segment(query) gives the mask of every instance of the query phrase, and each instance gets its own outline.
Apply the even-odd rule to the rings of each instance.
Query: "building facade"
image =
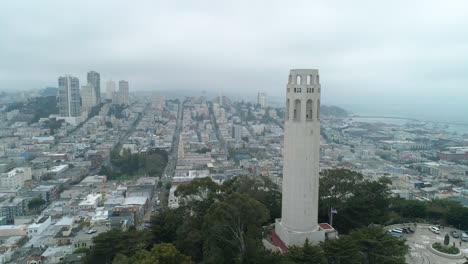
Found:
[[[261,106],[261,108],[265,108],[267,105],[267,97],[266,93],[263,93],[259,92],[257,96],[257,104]]]
[[[106,82],[106,99],[111,100],[113,99],[113,95],[116,91],[116,83],[114,81],[110,80]]]
[[[100,79],[100,74],[94,71],[91,71],[87,73],[87,83],[92,86],[95,94],[95,104],[99,104],[101,102],[101,98]]]
[[[120,82],[119,80],[119,92],[118,90],[119,98],[119,104],[123,104],[128,105],[129,103],[129,85],[128,81],[121,80]]]
[[[96,95],[95,90],[92,85],[88,84],[89,85],[83,86],[81,88],[82,108],[83,111],[87,111],[89,113],[92,108],[96,105]]]
[[[59,96],[58,100],[60,116],[65,117],[75,117],[81,115],[81,99],[79,87],[79,79],[75,77],[71,76],[63,76],[58,78],[59,88]]]
[[[0,174],[0,186],[3,187],[12,188],[23,187],[25,181],[32,180],[32,171],[30,167],[19,167],[8,172]]]
[[[241,141],[242,139],[242,129],[243,127],[239,125],[233,125],[232,130],[232,137],[237,141]]]

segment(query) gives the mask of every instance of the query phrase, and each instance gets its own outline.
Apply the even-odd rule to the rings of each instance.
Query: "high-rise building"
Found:
[[[59,108],[59,114],[64,117],[75,117],[81,115],[81,102],[79,86],[79,82],[78,78],[71,76],[63,76],[58,78],[59,88],[59,96],[58,100]]]
[[[242,139],[242,129],[243,127],[239,125],[233,125],[232,128],[232,137],[237,141],[241,141]]]
[[[321,89],[318,69],[297,69],[290,71],[289,80],[287,87],[286,111],[284,131],[284,157],[282,191],[282,218],[275,221],[275,233],[287,247],[292,246],[302,246],[307,238],[312,243],[331,238],[335,230],[327,224],[318,224],[319,172],[320,146],[320,97]]]
[[[259,92],[257,96],[257,104],[261,106],[261,108],[265,108],[267,105],[267,97],[266,93],[263,93]]]
[[[93,85],[87,84],[89,85],[83,86],[81,88],[81,97],[82,107],[81,105],[82,111],[86,111],[89,113],[91,110],[96,104],[96,94]]]
[[[112,100],[113,94],[115,91],[116,93],[116,83],[114,81],[110,80],[108,82],[107,80],[106,87],[106,99]]]
[[[96,104],[97,104],[101,103],[101,99],[100,80],[100,74],[94,71],[91,71],[87,73],[87,81],[88,85],[92,85],[94,89],[95,93]]]
[[[119,96],[119,104],[124,104],[128,105],[129,103],[129,97],[128,99],[129,93],[129,85],[128,81],[121,80],[120,82],[119,80],[119,92],[118,90]]]

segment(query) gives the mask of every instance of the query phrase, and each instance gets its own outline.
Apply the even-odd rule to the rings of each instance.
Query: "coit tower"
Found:
[[[282,190],[282,218],[275,221],[275,232],[287,247],[295,245],[302,246],[306,239],[312,242],[323,241],[325,237],[325,233],[320,227],[318,223],[319,166],[320,152],[320,98],[321,88],[318,69],[294,69],[290,71],[286,94],[286,108],[284,132],[284,160]]]

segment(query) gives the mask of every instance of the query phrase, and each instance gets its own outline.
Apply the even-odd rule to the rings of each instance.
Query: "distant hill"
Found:
[[[53,96],[56,97],[58,93],[58,88],[52,87],[47,87],[43,89],[39,92],[40,96],[45,97]]]
[[[345,110],[339,107],[335,106],[331,106],[321,105],[320,110],[322,115],[326,116],[330,116],[344,118],[348,116],[348,112]]]

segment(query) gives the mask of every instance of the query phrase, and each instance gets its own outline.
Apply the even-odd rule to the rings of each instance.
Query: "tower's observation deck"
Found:
[[[319,226],[318,221],[319,168],[320,154],[320,98],[321,88],[318,69],[296,69],[290,71],[289,80],[287,86],[286,113],[284,131],[284,159],[282,193],[282,218],[277,220],[275,226],[275,232],[287,246],[296,245],[302,245],[308,238],[311,242],[324,240],[326,232]]]

